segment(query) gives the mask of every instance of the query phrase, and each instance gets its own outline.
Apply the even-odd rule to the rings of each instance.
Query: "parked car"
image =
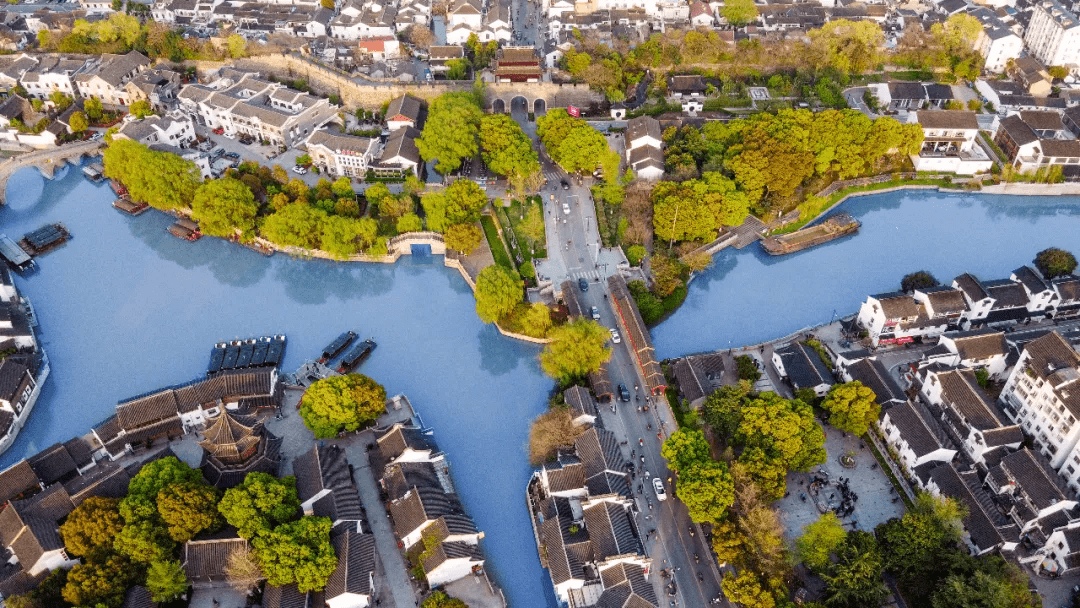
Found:
[[[624,385],[620,383],[617,388],[618,392],[619,398],[622,402],[630,402],[630,394],[628,390]]]
[[[662,480],[658,477],[654,477],[652,481],[655,492],[658,500],[661,501],[666,500],[667,496]]]
[[[307,169],[299,165],[296,165],[292,167],[292,171],[300,175],[303,175],[307,173]]]
[[[579,289],[583,292],[587,292],[588,288],[588,283],[586,279],[584,278],[580,278],[578,282]]]
[[[562,209],[563,213],[568,215],[571,212],[569,204],[563,201],[562,205]]]
[[[593,320],[600,320],[600,315],[598,307],[594,306],[592,306],[590,310],[591,316]]]
[[[611,327],[610,332],[612,337],[612,341],[615,345],[621,343],[621,337],[617,330]]]
[[[237,160],[240,158],[239,154],[235,152],[228,152],[224,154],[225,157]]]
[[[226,132],[228,133],[224,133],[224,137],[231,140],[235,140],[237,137],[235,132]]]
[[[99,132],[95,132],[90,136],[89,140],[92,141],[98,141],[102,139],[103,138],[103,134]]]
[[[216,158],[223,155],[225,152],[224,148],[221,147],[217,147],[212,150],[210,154],[211,158]]]

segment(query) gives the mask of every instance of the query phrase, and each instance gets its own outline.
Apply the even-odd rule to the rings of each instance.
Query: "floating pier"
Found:
[[[46,225],[25,235],[18,244],[23,250],[32,256],[38,256],[48,252],[62,245],[70,238],[70,234],[64,225],[60,223]]]

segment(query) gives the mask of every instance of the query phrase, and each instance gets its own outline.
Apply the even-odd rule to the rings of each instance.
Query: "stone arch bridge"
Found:
[[[0,205],[4,202],[7,182],[11,175],[23,168],[31,166],[37,167],[45,177],[52,178],[57,168],[62,166],[69,161],[78,162],[82,157],[96,155],[105,144],[101,140],[69,144],[56,148],[34,151],[14,157],[0,164]]]

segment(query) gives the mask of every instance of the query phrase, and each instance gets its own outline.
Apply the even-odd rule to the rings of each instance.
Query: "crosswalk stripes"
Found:
[[[576,281],[578,279],[584,278],[591,281],[592,280],[601,279],[600,271],[572,271],[569,276],[569,278]]]

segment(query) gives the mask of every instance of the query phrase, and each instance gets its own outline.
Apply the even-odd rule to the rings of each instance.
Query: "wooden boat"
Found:
[[[129,215],[136,216],[140,215],[146,211],[149,207],[149,205],[145,203],[137,203],[125,198],[119,198],[113,201],[113,207]]]
[[[56,223],[47,225],[24,235],[24,238],[19,242],[19,246],[30,255],[35,256],[41,255],[50,251],[58,247],[63,244],[70,238],[70,234],[62,223]]]
[[[843,212],[832,216],[820,223],[788,234],[767,237],[761,241],[762,248],[769,254],[776,256],[798,252],[854,233],[859,230],[861,223],[849,214]]]
[[[95,182],[100,182],[104,177],[104,168],[102,163],[95,162],[83,167],[82,171],[87,178]]]
[[[176,222],[168,227],[168,231],[174,235],[180,238],[191,241],[196,241],[202,236],[197,223],[187,218],[178,218]]]
[[[227,343],[220,343],[215,345],[211,353],[210,361],[207,370],[207,374],[209,375],[221,370],[225,355]]]
[[[342,359],[336,371],[339,373],[344,374],[351,372],[357,366],[374,350],[376,344],[372,339],[368,339],[356,346],[347,354]]]
[[[340,335],[322,351],[322,355],[318,362],[324,364],[337,356],[356,339],[357,335],[354,331],[346,331]]]

